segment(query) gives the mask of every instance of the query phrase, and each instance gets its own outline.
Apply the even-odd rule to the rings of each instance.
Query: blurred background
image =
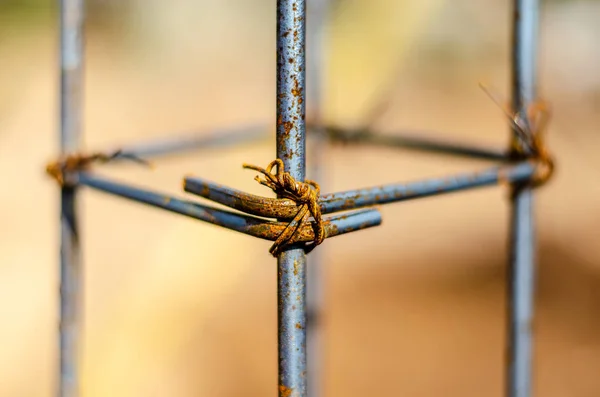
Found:
[[[275,396],[277,383],[276,270],[266,242],[103,194],[84,189],[81,214],[85,269],[84,397]],[[384,206],[382,226],[329,240],[321,247],[324,294],[322,386],[325,396],[407,395],[412,396],[502,397],[508,221],[507,190],[489,188]],[[260,122],[275,123],[275,2],[263,0],[88,0],[85,106],[85,148],[95,149],[183,132]],[[407,130],[438,131],[441,137],[503,147],[508,141],[508,128],[501,112],[477,86],[484,81],[508,99],[510,0],[337,0],[326,21],[325,40],[323,115],[328,122],[351,126],[361,125],[374,103],[389,91],[390,106],[376,123],[386,134]],[[542,1],[540,72],[540,94],[554,109],[547,141],[559,161],[556,176],[537,193],[536,220],[540,237],[535,326],[534,388],[538,397],[600,396],[600,248],[597,242],[600,223],[599,135],[600,121],[600,1]],[[44,175],[44,164],[58,154],[58,76],[56,4],[48,0],[0,0],[0,247],[0,396],[44,397],[53,395],[58,335],[58,195],[56,184]],[[324,166],[324,191],[333,191],[480,169],[488,164],[403,150],[339,145],[329,148]],[[181,178],[193,173],[247,191],[268,195],[240,165],[244,162],[265,165],[274,158],[274,143],[266,141],[225,149],[211,150],[158,161],[154,171],[127,165],[103,168],[102,174],[181,196]]]

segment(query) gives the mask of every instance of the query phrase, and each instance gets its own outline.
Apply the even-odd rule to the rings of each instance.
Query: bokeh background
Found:
[[[82,201],[82,230],[85,259],[84,397],[274,396],[276,392],[276,270],[266,242],[86,189]],[[490,397],[502,396],[508,220],[507,192],[499,187],[384,206],[381,227],[333,239],[319,248],[323,256],[323,395],[345,397],[375,395]],[[275,120],[275,1],[257,0],[88,0],[85,112],[85,148],[93,149],[184,132]],[[508,144],[508,128],[500,110],[477,88],[484,81],[508,99],[509,0],[339,0],[326,20],[323,113],[327,122],[359,126],[381,95],[390,95],[390,106],[375,124],[386,133],[409,130],[439,131],[440,136],[499,146]],[[535,326],[535,392],[544,397],[590,397],[600,395],[600,202],[599,159],[600,133],[600,1],[542,1],[540,73],[540,95],[551,103],[554,112],[547,140],[558,160],[557,174],[536,196],[539,258]],[[57,352],[58,236],[58,198],[56,186],[44,173],[44,166],[58,151],[58,77],[56,5],[48,0],[1,0],[0,5],[0,373],[0,395],[14,397],[53,396]],[[330,146],[323,165],[325,192],[479,169],[486,163],[385,148]],[[193,173],[252,192],[267,194],[240,165],[244,162],[265,165],[274,158],[274,143],[266,141],[234,148],[205,151],[159,161],[153,171],[126,165],[101,169],[105,175],[179,195],[182,175]]]

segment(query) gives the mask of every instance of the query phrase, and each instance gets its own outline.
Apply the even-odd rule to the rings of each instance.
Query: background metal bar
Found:
[[[79,395],[79,347],[82,339],[81,334],[83,299],[83,279],[77,213],[77,194],[76,187],[63,187],[61,191],[60,234],[60,282],[59,367],[60,372],[57,395],[61,397],[75,397]],[[60,149],[63,154],[79,151],[82,132],[83,68],[84,46],[84,0],[61,0],[59,5],[60,20]]]
[[[531,161],[524,161],[518,164],[487,168],[482,171],[465,173],[441,178],[434,178],[413,182],[393,184],[322,195],[320,199],[321,212],[324,214],[370,206],[395,202],[448,193],[497,184],[503,182],[508,183],[527,182],[535,172],[535,163]],[[198,178],[186,177],[184,183],[184,190],[246,213],[267,218],[293,218],[298,209],[293,200],[269,198],[250,194],[232,188],[217,184]]]
[[[316,181],[320,184],[321,190],[326,189],[326,160],[329,140],[324,133],[323,125],[324,93],[324,71],[326,55],[325,46],[325,28],[330,0],[308,0],[307,9],[309,17],[307,21],[307,43],[308,47],[307,72],[308,78],[307,93],[310,115],[316,126],[313,131],[306,131],[311,140],[308,174],[309,179]],[[307,349],[307,375],[310,380],[307,386],[307,394],[311,397],[321,396],[323,385],[321,381],[326,378],[322,374],[324,353],[322,345],[323,337],[323,324],[321,320],[324,304],[324,265],[323,260],[326,247],[322,246],[320,250],[314,250],[308,258],[307,277],[307,321],[306,325]]]
[[[122,146],[118,148],[124,153],[133,155],[142,158],[149,158],[190,152],[195,150],[209,148],[233,146],[239,144],[265,140],[273,136],[272,128],[267,125],[250,125],[239,127],[216,130],[209,134],[190,133],[186,135],[180,134],[173,138],[160,139],[152,141]],[[172,133],[167,136],[174,136]]]
[[[460,156],[484,160],[501,161],[505,161],[509,160],[509,154],[507,151],[491,148],[480,147],[464,143],[439,140],[430,135],[430,137],[423,137],[424,132],[416,132],[410,133],[402,132],[395,134],[382,134],[371,130],[355,129],[356,130],[327,126],[324,130],[327,135],[334,141],[338,141],[357,144],[368,144],[376,146],[393,147],[431,152],[439,154]]]
[[[306,8],[305,0],[277,0],[277,128],[276,151],[277,157],[283,161],[285,169],[297,180],[305,181],[305,98],[305,42]],[[278,257],[278,345],[279,367],[279,397],[305,397],[307,391],[306,350],[306,255],[302,248],[284,250]]]
[[[532,325],[534,290],[535,257],[534,248],[535,238],[532,209],[533,205],[532,189],[524,185],[518,185],[514,187],[511,211],[510,261],[508,268],[508,313],[509,317],[506,380],[506,395],[510,397],[531,397]],[[536,100],[536,76],[539,9],[539,0],[513,0],[512,55],[512,108],[515,113],[520,112],[523,117],[527,117],[526,108]],[[518,137],[516,132],[512,131],[512,148],[516,145]]]

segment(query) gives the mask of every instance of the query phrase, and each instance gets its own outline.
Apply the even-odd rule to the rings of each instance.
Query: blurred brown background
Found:
[[[86,287],[84,396],[108,397],[266,396],[276,394],[276,271],[265,242],[86,189],[82,209]],[[322,246],[325,293],[323,386],[326,396],[502,396],[506,250],[508,218],[507,191],[496,187],[385,206],[383,226],[330,240]],[[275,64],[275,2],[263,0],[152,0],[90,1],[86,60],[85,147],[96,148],[192,130],[274,120]],[[554,113],[548,140],[559,162],[556,176],[537,196],[536,218],[540,237],[535,329],[535,391],[540,397],[590,397],[600,395],[600,245],[596,240],[600,219],[600,185],[598,177],[600,138],[600,26],[600,1],[544,1],[541,27],[540,94],[552,104]],[[393,83],[392,105],[377,125],[390,133],[404,129],[436,130],[444,137],[501,146],[507,144],[507,127],[500,110],[478,89],[477,82],[486,82],[508,98],[509,0],[340,0],[327,23],[325,118],[339,124],[358,125],[384,88]],[[48,1],[0,1],[0,220],[0,395],[14,397],[53,396],[57,342],[58,240],[57,186],[43,174],[44,164],[57,153],[57,30],[54,5]],[[330,148],[326,164],[325,191],[332,191],[479,169],[487,164],[411,152],[350,146]],[[191,173],[256,193],[267,194],[240,165],[244,162],[265,165],[274,158],[273,142],[261,142],[240,147],[200,152],[159,162],[154,171],[128,166],[103,168],[103,174],[180,195],[181,176]]]

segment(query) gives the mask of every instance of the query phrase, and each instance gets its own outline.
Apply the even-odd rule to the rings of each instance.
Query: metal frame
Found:
[[[319,28],[314,37],[319,50],[312,65],[317,83],[311,99],[317,104],[312,124],[306,124],[306,0],[277,0],[277,74],[276,155],[293,178],[303,182],[306,171],[306,129],[316,141],[317,158],[329,140],[400,147],[499,162],[503,164],[475,172],[408,183],[401,183],[321,195],[318,201],[323,214],[349,211],[325,218],[324,224],[326,238],[379,225],[382,217],[377,209],[366,207],[504,183],[512,186],[511,240],[508,286],[508,355],[506,373],[506,395],[512,397],[531,397],[532,316],[535,266],[532,180],[535,176],[538,159],[516,150],[520,137],[514,130],[510,150],[504,151],[422,138],[422,134],[383,136],[367,128],[352,130],[322,125],[319,115],[322,76],[317,71],[322,58],[321,31],[327,0],[318,1]],[[299,210],[299,204],[287,198],[267,198],[249,194],[196,177],[185,177],[184,191],[235,209],[227,211],[196,202],[180,199],[105,178],[87,169],[69,170],[70,183],[61,185],[60,308],[60,374],[57,395],[63,397],[79,397],[79,360],[82,323],[83,281],[77,210],[78,189],[84,186],[200,220],[263,239],[276,240]],[[307,374],[307,257],[304,244],[315,239],[313,224],[301,225],[291,244],[278,255],[278,293],[279,397],[305,397],[307,393]],[[76,154],[81,150],[84,46],[84,0],[60,0],[60,141],[62,155]],[[539,0],[513,0],[512,110],[526,121],[525,109],[536,101],[536,73]],[[218,146],[227,146],[271,137],[268,126],[250,126],[215,133],[207,138],[196,134],[121,148],[120,152],[132,156],[150,158]],[[319,282],[320,276],[316,271],[310,282]],[[322,173],[318,161],[312,173]],[[313,303],[315,314],[320,310],[317,299]],[[310,394],[316,396],[318,388],[311,385]]]

